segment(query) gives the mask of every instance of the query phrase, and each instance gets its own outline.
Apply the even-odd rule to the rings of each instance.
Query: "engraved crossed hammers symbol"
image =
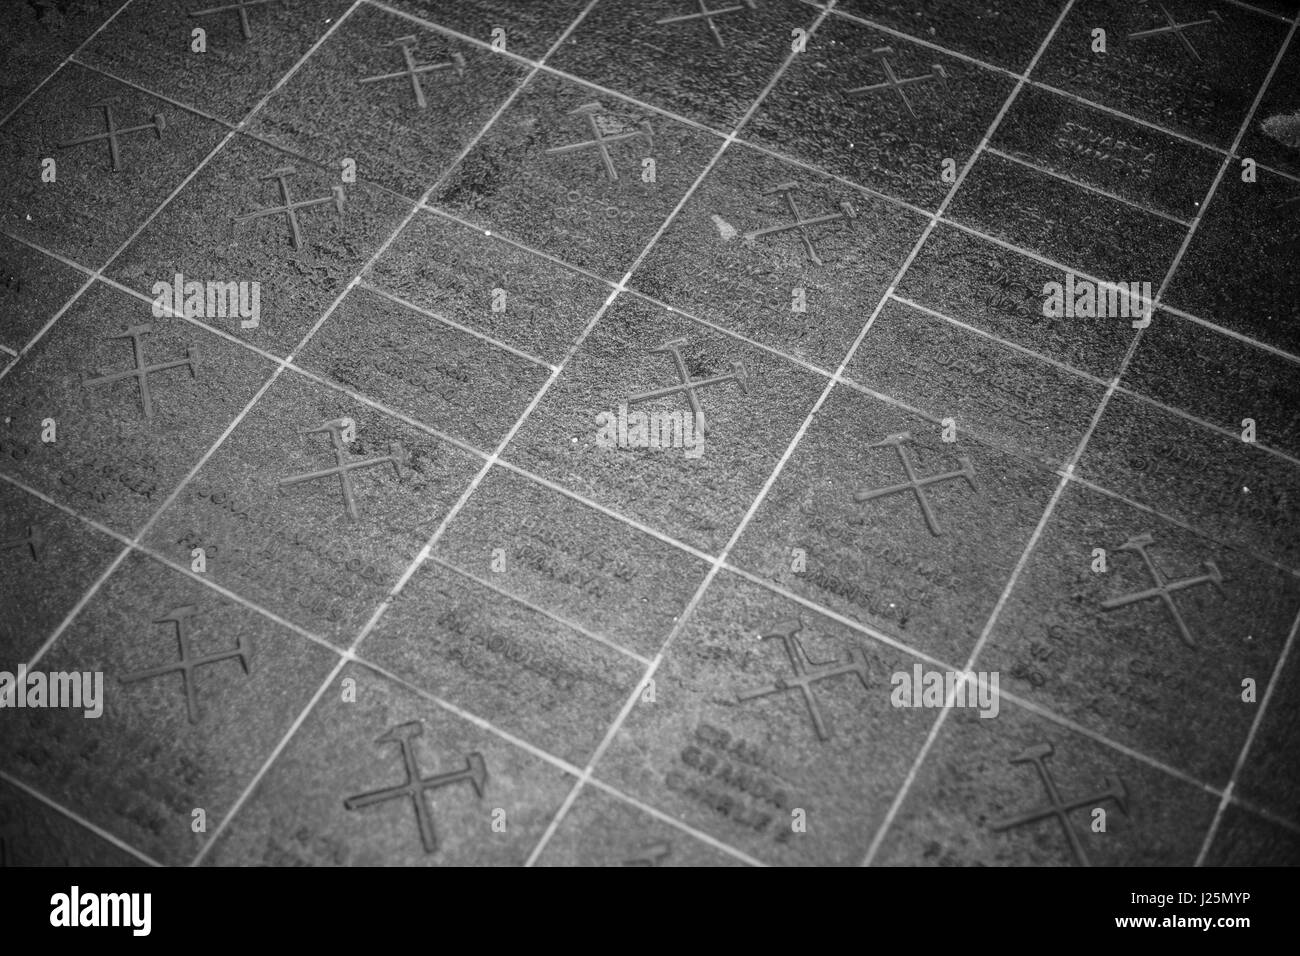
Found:
[[[179,647],[180,659],[176,662],[122,676],[119,681],[125,684],[153,678],[176,672],[181,673],[189,721],[198,724],[200,716],[194,679],[192,672],[199,667],[237,658],[245,674],[250,674],[248,651],[242,635],[238,636],[235,649],[194,657],[191,652],[191,634],[187,625],[190,619],[197,615],[198,608],[192,605],[178,608],[152,623],[159,624],[171,623],[175,626]]]
[[[342,215],[345,196],[342,185],[333,185],[330,196],[306,200],[292,201],[287,177],[296,174],[296,168],[290,165],[276,169],[259,178],[263,181],[276,179],[284,205],[256,210],[250,213],[233,217],[236,224],[240,224],[268,216],[283,214],[287,215],[291,231],[291,241],[295,249],[301,248],[302,242],[301,231],[297,216],[297,210],[309,208],[333,202],[338,213]]]
[[[116,126],[111,103],[100,103],[105,118],[106,132],[59,144],[59,148],[66,148],[107,139],[109,143],[112,171],[118,171],[122,167],[118,137],[124,135],[153,129],[160,140],[166,127],[165,116],[160,113],[155,113],[152,122],[130,127],[121,128]]]
[[[1129,39],[1139,39],[1171,32],[1177,36],[1189,52],[1196,60],[1201,61],[1201,57],[1190,41],[1185,35],[1184,31],[1193,27],[1208,25],[1222,22],[1222,15],[1217,11],[1212,10],[1206,19],[1181,23],[1177,23],[1163,4],[1157,4],[1166,22],[1165,26],[1158,27],[1129,34]]]
[[[127,327],[123,333],[108,338],[113,339],[130,339],[133,347],[134,367],[94,378],[87,378],[83,384],[89,387],[134,377],[137,381],[145,418],[152,419],[154,415],[154,406],[148,378],[150,374],[189,365],[191,376],[197,378],[199,347],[193,343],[186,348],[186,358],[150,365],[146,364],[142,336],[153,333],[153,326],[148,324]]]
[[[975,481],[974,467],[969,457],[959,456],[961,469],[922,478],[916,475],[913,463],[905,444],[912,439],[909,431],[887,437],[868,446],[873,448],[893,445],[896,449],[909,481],[878,489],[859,491],[854,494],[854,501],[861,503],[885,496],[910,490],[914,493],[931,532],[937,536],[943,534],[924,490],[929,485],[964,477],[973,491],[978,491]]]
[[[1106,778],[1106,788],[1096,793],[1069,801],[1064,800],[1046,764],[1046,759],[1053,755],[1054,750],[1050,742],[1030,747],[1021,755],[1012,759],[1012,763],[1032,762],[1049,797],[1049,805],[990,824],[992,829],[999,832],[1050,817],[1056,818],[1065,833],[1077,862],[1082,866],[1091,866],[1078,834],[1067,816],[1071,811],[1091,806],[1108,799],[1114,800],[1124,814],[1128,814],[1127,805],[1128,794],[1121,779]]]
[[[641,120],[639,129],[632,130],[605,136],[598,123],[597,116],[604,112],[604,108],[598,101],[580,105],[568,115],[585,115],[594,138],[590,140],[549,149],[546,153],[560,155],[594,147],[599,150],[608,178],[612,181],[617,181],[619,177],[608,148],[609,144],[643,136],[647,141],[649,150],[653,151],[653,132],[648,119]]]
[[[45,534],[39,525],[30,525],[25,536],[4,541],[0,541],[0,551],[9,550],[28,549],[34,562],[40,562],[40,554],[45,542]]]
[[[872,55],[879,59],[887,80],[882,82],[847,90],[846,95],[864,95],[886,89],[892,89],[897,92],[904,105],[913,118],[917,118],[917,114],[906,94],[906,86],[935,81],[946,87],[947,73],[941,64],[932,64],[932,73],[904,78],[898,77],[888,58],[896,52],[890,46],[872,50]]]
[[[344,429],[351,423],[346,419],[334,419],[314,428],[302,429],[301,434],[329,433],[336,460],[336,466],[281,479],[279,485],[283,487],[337,475],[340,480],[348,515],[355,521],[359,516],[354,497],[350,474],[351,471],[391,463],[398,477],[402,476],[407,463],[407,456],[400,442],[391,442],[389,455],[353,461],[348,461],[346,446],[342,436]]]
[[[464,57],[458,53],[452,53],[449,60],[445,62],[417,65],[414,56],[413,48],[417,42],[416,35],[408,35],[396,39],[389,44],[401,47],[405,63],[405,70],[363,78],[358,82],[365,84],[409,77],[418,108],[425,109],[427,104],[419,74],[451,69],[459,76],[464,76],[466,65]]]
[[[803,627],[798,619],[778,622],[768,633],[759,636],[764,640],[775,637],[782,641],[794,673],[792,678],[779,678],[773,683],[737,693],[737,700],[743,702],[787,691],[798,690],[802,695],[809,711],[819,740],[830,740],[831,733],[821,710],[813,688],[815,682],[846,674],[854,674],[865,689],[869,690],[867,662],[859,648],[850,647],[846,661],[821,664],[812,662],[797,636]],[[810,670],[810,665],[821,669]]]
[[[1131,538],[1120,546],[1120,550],[1135,551],[1141,556],[1155,584],[1152,588],[1104,601],[1101,606],[1105,610],[1111,610],[1138,602],[1155,598],[1160,598],[1174,619],[1184,643],[1191,648],[1196,647],[1189,629],[1179,609],[1173,599],[1173,592],[1204,584],[1213,584],[1222,592],[1223,577],[1213,560],[1203,561],[1206,574],[1177,581],[1167,581],[1146,549],[1154,543],[1154,536],[1148,533]]]
[[[203,16],[232,11],[237,11],[240,22],[242,34],[246,40],[252,38],[251,25],[248,14],[248,8],[267,4],[277,0],[235,0],[235,2],[225,5],[192,12],[191,16]]]
[[[692,380],[680,350],[688,343],[684,337],[668,341],[651,352],[671,352],[680,384],[648,391],[627,398],[628,405],[659,399],[680,393],[685,393],[702,435],[707,433],[707,426],[697,389],[734,380],[746,393],[748,389],[746,371],[742,361],[733,362],[733,372]]]
[[[725,48],[725,44],[718,28],[713,19],[715,17],[741,11],[745,9],[756,10],[756,0],[742,0],[741,4],[717,9],[708,9],[705,4],[705,0],[698,0],[699,12],[669,17],[656,21],[656,25],[663,25],[700,19],[704,19],[715,38],[720,48]]]
[[[758,237],[797,229],[800,238],[811,261],[819,266],[825,265],[818,255],[810,237],[807,232],[807,227],[819,225],[835,221],[856,219],[857,214],[852,204],[843,199],[839,204],[840,212],[803,219],[793,195],[800,187],[796,182],[786,182],[765,191],[764,195],[781,194],[794,221],[788,224],[760,229],[746,233],[744,239],[751,242]]]
[[[395,727],[377,739],[377,743],[398,743],[401,748],[406,780],[401,784],[347,798],[344,802],[346,810],[356,810],[396,799],[408,798],[413,802],[423,847],[428,854],[435,852],[438,846],[433,818],[425,797],[425,792],[461,782],[469,782],[478,797],[483,796],[488,774],[483,756],[476,751],[468,755],[465,769],[428,777],[421,778],[413,740],[422,735],[423,727],[419,721],[411,721]]]

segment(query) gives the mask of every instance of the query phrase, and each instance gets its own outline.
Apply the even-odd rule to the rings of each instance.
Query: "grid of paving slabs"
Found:
[[[104,674],[103,715],[25,707],[0,721],[0,863],[275,865],[977,865],[1296,864],[1300,824],[1294,768],[1298,614],[1296,344],[1297,156],[1261,126],[1295,104],[1294,3],[1118,0],[750,2],[215,2],[21,4],[0,49],[21,42],[21,70],[0,84],[0,152],[15,175],[0,214],[0,665]],[[1142,281],[1161,291],[1151,322],[1046,310],[1049,289],[1077,281]],[[966,666],[1002,677],[996,707],[907,705],[898,678]],[[256,315],[212,308],[212,285],[256,287]]]

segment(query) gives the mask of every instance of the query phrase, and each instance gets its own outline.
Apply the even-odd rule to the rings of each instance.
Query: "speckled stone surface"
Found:
[[[0,866],[1300,866],[1300,649],[1300,154],[1263,134],[1264,119],[1300,108],[1300,51],[1293,0],[454,0],[289,0],[208,11],[190,0],[23,0],[1,38],[0,197]]]

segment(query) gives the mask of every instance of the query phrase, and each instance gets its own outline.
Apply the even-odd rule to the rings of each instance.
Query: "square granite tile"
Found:
[[[0,780],[0,867],[130,867],[143,865],[139,859],[25,791]]]
[[[1225,149],[1230,146],[1264,80],[1288,28],[1285,23],[1241,6],[1204,0],[1163,0],[1159,3],[1124,0],[1084,0],[1075,4],[1033,74],[1033,78],[1126,113]],[[1094,29],[1106,31],[1106,53],[1094,52]]]
[[[507,52],[534,59],[540,58],[557,42],[563,33],[589,5],[589,0],[548,0],[544,3],[519,3],[514,0],[460,0],[452,5],[440,0],[387,0],[387,6],[443,28],[472,37],[486,43],[503,42]],[[503,37],[494,32],[499,29],[504,33]]]
[[[1300,356],[1300,272],[1293,267],[1300,258],[1300,183],[1258,169],[1256,183],[1243,183],[1240,170],[1231,165],[1219,186],[1162,301],[1230,330]]]
[[[829,18],[809,42],[809,50],[796,58],[743,131],[746,138],[892,196],[932,209],[937,208],[953,186],[944,179],[944,161],[953,160],[956,172],[966,165],[1015,85],[1009,77],[841,17]]]
[[[614,97],[547,74],[537,74],[431,197],[430,202],[479,227],[580,266],[610,281],[618,281],[632,265],[706,167],[722,141],[705,132]]]
[[[16,665],[30,660],[121,550],[121,545],[72,516],[6,482],[0,481],[0,668],[14,673]],[[3,440],[5,458],[17,449],[9,440]]]
[[[990,140],[989,146],[1082,183],[1109,192],[1145,208],[1188,221],[1195,217],[1224,160],[1219,154],[1044,89],[1026,85]]]
[[[940,420],[952,417],[959,433],[971,432],[1017,455],[1053,467],[1064,465],[1077,447],[1106,389],[1101,385],[892,299],[878,316],[846,369],[848,378],[879,393],[887,394]]]
[[[1295,632],[1291,636],[1290,654],[1271,691],[1270,703],[1253,741],[1237,781],[1236,796],[1280,816],[1294,826],[1300,823],[1300,772],[1294,758],[1300,739],[1300,722],[1294,704],[1300,691],[1300,654],[1296,653]],[[1257,699],[1262,702],[1262,690],[1266,683],[1262,678],[1257,681]]]
[[[1275,117],[1294,116],[1300,102],[1300,47],[1293,38],[1256,111],[1238,149],[1238,155],[1296,176],[1300,176],[1300,147],[1286,145],[1267,132]]]
[[[1044,313],[1051,282],[1066,289],[1070,274],[942,222],[936,227],[896,288],[898,296],[1095,376],[1107,378],[1117,372],[1136,333],[1129,319],[1052,317]]]
[[[4,31],[0,36],[0,61],[7,66],[0,78],[0,118],[5,117],[21,100],[59,68],[65,58],[69,55],[125,4],[126,0],[64,0],[60,3],[26,3],[9,5]]]
[[[1258,443],[1300,457],[1300,366],[1297,362],[1160,310],[1146,331],[1122,380],[1126,387],[1223,428],[1242,433],[1245,419],[1254,420]]]
[[[1300,566],[1300,470],[1291,462],[1237,438],[1224,435],[1123,393],[1115,393],[1098,423],[1076,474],[1226,542],[1268,557],[1293,569]]]
[[[70,266],[6,236],[0,234],[0,345],[17,354],[39,332],[82,286],[88,277]],[[10,358],[0,349],[0,364]]]
[[[353,288],[295,360],[303,368],[322,372],[337,382],[436,429],[469,442],[488,453],[496,448],[550,375],[547,368],[368,289]]]
[[[997,719],[985,720],[969,709],[953,709],[873,861],[876,865],[977,866],[1192,866],[1213,818],[1220,798],[1180,779],[1004,701]],[[1063,821],[1050,808],[1055,801],[1068,807]],[[1060,795],[1053,801],[1050,786]]]
[[[791,165],[737,143],[729,147],[633,275],[630,284],[639,291],[828,370],[837,368],[920,236],[925,223],[923,217],[814,172]],[[822,220],[804,228],[793,228],[794,222]],[[793,311],[798,299],[805,312]]]
[[[1247,866],[1300,866],[1300,829],[1289,829],[1270,821],[1232,803],[1225,810],[1204,862],[1208,866],[1242,867]]]
[[[764,862],[799,865],[854,865],[860,862],[934,720],[931,714],[891,704],[891,674],[911,671],[915,660],[726,571],[716,578],[655,674],[654,701],[639,700],[595,770],[597,777]]]
[[[643,811],[636,806],[593,786],[587,786],[581,793],[538,858],[537,866],[582,867],[720,867],[745,865],[741,860]]]
[[[492,721],[498,727],[576,766],[585,766],[642,676],[644,665],[540,610],[489,587],[496,575],[486,571],[476,581],[434,560],[423,564],[358,651],[367,661],[461,709]]]
[[[157,282],[172,283],[178,273],[187,281],[258,283],[258,326],[245,328],[242,319],[220,313],[195,317],[264,349],[284,354],[291,352],[378,249],[395,232],[410,205],[365,183],[340,184],[338,170],[328,172],[300,161],[257,140],[240,135],[233,138],[122,253],[109,270],[110,277],[149,294]],[[295,210],[301,244],[296,246],[289,216],[271,211],[285,206],[285,190],[294,204],[320,199],[316,206]]]
[[[201,162],[226,132],[218,124],[72,63],[34,95],[0,130],[0,166],[10,171],[4,196],[0,201],[0,230],[95,269],[116,252]],[[106,135],[109,116],[116,131],[116,158]],[[53,171],[54,181],[44,181],[46,171]]]
[[[761,3],[714,4],[712,17],[688,0],[641,0],[635,3],[597,3],[547,62],[550,66],[725,132],[733,129],[757,99],[790,53],[794,28],[807,30],[816,19],[817,11],[794,0],[771,0]]]
[[[1053,474],[962,436],[952,445],[941,441],[941,427],[841,386],[820,410],[733,551],[731,562],[835,611],[898,636],[909,645],[948,661],[965,662],[1058,482]],[[914,489],[907,480],[909,470],[925,485]],[[877,495],[858,502],[857,495]]]
[[[336,655],[137,552],[128,557],[36,667],[44,673],[102,674],[102,714],[87,718],[83,708],[13,709],[0,724],[0,744],[8,771],[90,821],[169,866],[189,862],[207,837],[193,829],[200,809],[209,833],[234,803],[334,665]],[[203,659],[184,675],[179,669],[182,658]]]
[[[159,94],[194,107],[231,123],[240,121],[274,87],[348,9],[350,0],[284,0],[252,6],[243,14],[222,2],[196,3],[191,0],[135,0],[78,55],[87,62]],[[194,30],[203,29],[206,51],[195,51]]]
[[[495,237],[422,209],[370,270],[368,280],[385,292],[552,364],[558,363],[610,294],[610,286]],[[496,301],[501,303],[500,311],[493,310]]]
[[[351,662],[339,673],[203,862],[214,865],[313,866],[414,866],[519,865],[524,863],[575,782],[570,775],[361,665]],[[417,779],[422,783],[415,795],[406,787]]]
[[[489,580],[497,589],[603,637],[619,647],[648,658],[656,653],[705,576],[705,564],[656,538],[509,470],[498,468],[489,473],[437,543],[434,555],[471,575]]]
[[[151,304],[99,283],[80,298],[0,384],[0,412],[9,419],[8,432],[31,449],[21,460],[12,455],[0,459],[0,469],[77,511],[125,533],[137,532],[217,439],[272,373],[272,363],[183,319],[154,316]],[[42,441],[49,419],[54,422],[54,442]],[[133,371],[147,365],[148,373]]]
[[[1209,540],[1103,494],[1074,484],[1068,487],[1002,611],[978,662],[981,669],[1000,672],[1002,688],[1217,788],[1226,787],[1259,707],[1242,701],[1244,679],[1254,679],[1261,695],[1300,608],[1300,580],[1235,549]]]
[[[950,219],[1108,282],[1146,282],[1158,290],[1188,231],[1187,227],[993,154],[984,153],[964,181],[947,213]],[[1122,240],[1126,236],[1141,236],[1141,243]]]
[[[836,6],[839,12],[860,17],[1016,72],[1024,70],[1047,37],[1063,6],[1063,0],[983,0],[975,4],[966,0],[932,0],[922,5],[900,0],[843,0]]]
[[[505,99],[528,74],[517,62],[469,43],[459,41],[367,5],[361,5],[255,115],[246,130],[282,148],[336,169],[349,158],[355,162],[355,175],[363,181],[387,187],[414,199],[421,197],[485,125]],[[418,72],[410,73],[407,57]]]
[[[431,536],[481,464],[459,450],[296,373],[287,372],[277,380],[204,465],[151,530],[147,543],[170,558],[188,563],[193,548],[205,549],[209,576],[264,608],[342,646],[349,646]],[[352,420],[355,438],[349,443],[342,419]],[[356,517],[348,512],[349,493]]]
[[[788,362],[633,296],[623,296],[609,309],[512,440],[504,458],[710,554],[721,551],[828,382]],[[692,409],[692,393],[703,418],[703,433]],[[691,394],[683,393],[682,382],[689,378]]]

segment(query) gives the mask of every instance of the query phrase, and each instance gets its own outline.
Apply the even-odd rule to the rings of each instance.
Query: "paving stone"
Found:
[[[1062,8],[1060,0],[984,0],[976,5],[958,0],[938,0],[920,9],[904,0],[846,0],[836,6],[838,11],[868,20],[986,61],[1016,72],[1023,71],[1048,35]]]
[[[0,235],[0,310],[0,345],[16,354],[32,340],[85,283],[88,277],[69,266],[26,245]],[[6,361],[6,354],[0,350],[0,361]]]
[[[450,6],[438,0],[389,0],[387,6],[436,25],[474,38],[485,43],[504,42],[506,51],[533,59],[540,58],[558,41],[563,33],[589,5],[588,0],[549,0],[544,4],[517,4],[507,0],[465,0]],[[503,36],[494,33],[499,29]]]
[[[386,292],[546,362],[557,364],[610,294],[609,286],[535,254],[431,212],[420,211],[372,268],[368,280]]]
[[[1048,466],[1063,466],[1077,448],[1104,393],[1105,387],[903,304],[892,300],[879,314],[845,372],[850,379],[874,391],[884,393],[940,420],[951,418],[958,429],[974,432],[1014,453]]]
[[[971,157],[1015,85],[1011,78],[866,26],[856,21],[835,17],[827,20],[812,38],[807,54],[797,57],[743,131],[746,138],[895,197],[932,209],[937,208],[953,185],[943,177],[945,161],[953,160],[953,177]]]
[[[795,0],[715,4],[709,17],[685,0],[646,0],[635,4],[598,4],[590,10],[547,64],[587,80],[725,132],[731,131],[777,72],[790,49],[792,29],[810,27],[818,12]]]
[[[122,533],[134,534],[155,513],[272,373],[272,363],[180,318],[155,316],[151,304],[99,283],[80,298],[0,384],[0,403],[15,450],[0,460],[0,469],[57,501]]]
[[[350,6],[348,0],[278,0],[248,7],[245,12],[230,9],[232,2],[194,3],[187,0],[135,0],[79,54],[86,62],[158,94],[180,102],[231,123],[239,122],[277,85]],[[204,30],[205,51],[196,49],[195,29]]]
[[[640,299],[623,296],[610,308],[506,448],[506,459],[697,548],[716,554],[726,543],[827,383],[823,379],[775,356],[705,328]]]
[[[1300,279],[1295,270],[1278,267],[1300,258],[1300,184],[1261,170],[1255,183],[1244,183],[1230,166],[1162,301],[1210,322],[1294,355],[1300,354]]]
[[[101,267],[145,222],[220,141],[225,131],[217,124],[160,99],[71,63],[43,87],[0,130],[0,166],[22,173],[11,177],[0,205],[0,230],[93,269]],[[117,135],[109,139],[110,122]]]
[[[14,673],[14,667],[29,660],[40,649],[121,549],[110,537],[7,482],[0,482],[0,617],[0,667]],[[25,453],[8,439],[3,443],[6,456]]]
[[[596,776],[764,862],[797,865],[810,863],[854,865],[861,861],[932,722],[932,714],[891,704],[891,674],[910,671],[916,660],[727,572],[715,579],[656,673],[654,702],[639,701],[596,769]]]
[[[62,3],[29,3],[12,6],[6,19],[6,29],[0,37],[0,59],[8,66],[0,80],[0,118],[4,117],[40,84],[48,79],[68,56],[124,4],[124,0],[66,0]]]
[[[271,768],[204,862],[215,865],[312,866],[395,866],[522,865],[575,781],[568,774],[354,662],[337,674],[279,760]],[[417,779],[423,784],[414,793],[406,787]]]
[[[114,262],[109,277],[150,295],[157,282],[173,283],[179,273],[185,282],[248,282],[248,312],[252,313],[252,283],[258,283],[258,316],[246,318],[202,310],[197,318],[256,347],[282,354],[292,352],[403,220],[411,205],[362,182],[340,185],[337,173],[328,173],[254,139],[237,135],[204,167]],[[314,202],[310,208],[295,207],[293,218],[278,210],[290,203]]]
[[[1282,827],[1237,806],[1231,804],[1225,810],[1214,840],[1205,859],[1205,865],[1238,867],[1245,866],[1300,866],[1300,832]]]
[[[8,771],[91,822],[166,864],[188,863],[206,837],[191,827],[201,809],[210,831],[239,796],[333,665],[335,655],[137,552],[130,555],[34,669],[49,673],[102,674],[102,714],[88,718],[84,709],[13,709],[0,724],[0,744]],[[182,658],[197,661],[182,672]]]
[[[1058,482],[1054,475],[958,433],[954,444],[941,441],[941,427],[844,387],[838,387],[819,412],[731,554],[733,563],[823,606],[891,634],[925,653],[958,662],[966,660]],[[915,489],[909,483],[909,470],[920,483],[944,475]]]
[[[188,563],[196,547],[208,554],[208,575],[215,581],[288,620],[343,647],[349,646],[434,532],[478,468],[478,462],[458,449],[321,385],[289,372],[279,378],[208,460],[152,528],[146,542],[171,559]]]
[[[507,58],[420,27],[411,21],[362,5],[254,116],[246,131],[336,170],[352,159],[355,177],[418,199],[453,162],[528,72]]]
[[[1215,813],[1219,798],[1167,773],[1005,702],[996,719],[983,720],[976,711],[954,707],[873,862],[877,865],[974,866],[1192,866]],[[1105,811],[1105,832],[1093,830],[1097,810]],[[1063,818],[1053,808],[1053,804],[1065,808]]]
[[[438,562],[425,563],[403,590],[399,599],[360,648],[366,659],[411,683],[470,712],[493,717],[499,726],[578,766],[585,765],[641,678],[644,667],[628,656],[524,602],[508,598],[491,586],[491,571],[475,580]]]
[[[991,140],[990,146],[1083,184],[1100,189],[1148,209],[1191,222],[1224,161],[1219,154],[1164,133],[1137,124],[1047,90],[1028,86],[1023,88]]]
[[[0,780],[0,867],[130,867],[142,865],[141,860],[21,789]]]
[[[1235,437],[1230,437],[1121,393],[1115,393],[1099,421],[1076,474],[1226,542],[1240,545],[1294,569],[1300,561],[1300,541],[1296,534],[1297,511],[1294,505],[1300,495],[1300,473],[1294,464]]]
[[[1215,787],[1226,788],[1259,706],[1242,701],[1244,679],[1264,686],[1300,608],[1300,580],[1244,553],[1195,534],[1094,491],[1072,484],[1066,491],[997,622],[980,659],[981,668],[1001,672],[1003,688]]]
[[[1265,131],[1265,123],[1277,116],[1293,115],[1296,111],[1295,104],[1300,97],[1300,48],[1295,45],[1293,40],[1273,77],[1239,146],[1239,155],[1294,176],[1300,176],[1300,149],[1284,144]],[[1230,168],[1230,173],[1241,167],[1237,164]]]
[[[1136,333],[1131,327],[1131,320],[1046,315],[1044,307],[1051,282],[1065,290],[1070,273],[1047,265],[944,223],[932,232],[897,287],[897,296],[1094,376],[1106,378],[1117,373]]]
[[[738,144],[728,148],[632,278],[632,286],[650,296],[830,371],[838,366],[920,236],[925,222],[920,216],[825,177]]]
[[[489,452],[494,450],[550,375],[545,367],[366,289],[352,289],[296,360],[299,366],[322,373],[361,394],[385,402],[386,406]]]
[[[1186,227],[994,155],[982,155],[949,209],[950,218],[1107,282],[1145,282],[1158,289],[1187,233]],[[1141,245],[1114,242],[1116,234],[1137,233],[1144,237]]]
[[[1290,703],[1300,687],[1300,670],[1294,650],[1295,626],[1293,621],[1291,636],[1292,651],[1270,690],[1270,703],[1252,743],[1250,752],[1237,780],[1237,796],[1277,815],[1294,826],[1300,822],[1300,776],[1290,755],[1294,753],[1300,734],[1300,724]],[[1265,683],[1262,677],[1257,686],[1263,688]]]
[[[657,651],[705,575],[704,563],[645,533],[515,473],[494,468],[439,541],[433,554],[473,576],[489,579],[496,588],[599,635],[624,650],[649,657]]]
[[[535,76],[431,197],[430,203],[493,233],[546,252],[616,282],[627,272],[716,152],[722,140],[687,125],[582,86],[545,75]],[[655,160],[653,180],[645,160]]]
[[[1296,362],[1161,310],[1146,331],[1123,380],[1126,387],[1223,428],[1242,433],[1246,419],[1254,421],[1258,443],[1300,457],[1300,377]]]
[[[1238,5],[1205,3],[1200,0],[1164,0],[1163,5],[1112,0],[1087,0],[1074,5],[1032,77],[1133,116],[1223,148],[1229,148],[1267,74],[1286,33],[1287,24]],[[1093,52],[1095,29],[1106,30],[1106,53]]]
[[[627,803],[589,786],[580,795],[537,862],[539,866],[688,867],[716,867],[745,865],[740,861]]]

